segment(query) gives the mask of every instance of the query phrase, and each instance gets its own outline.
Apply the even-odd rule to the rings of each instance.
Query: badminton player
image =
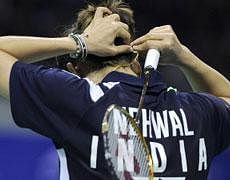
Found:
[[[120,1],[109,1],[98,6],[91,5],[79,12],[78,20],[68,32],[68,37],[58,38],[43,38],[10,36],[0,37],[0,94],[10,99],[13,118],[18,126],[31,129],[52,139],[56,143],[62,146],[66,152],[69,176],[71,180],[102,179],[109,179],[109,173],[105,162],[101,129],[102,120],[107,107],[112,104],[116,104],[125,108],[133,117],[135,115],[144,81],[140,77],[140,67],[135,55],[132,51],[144,52],[152,48],[158,49],[161,53],[161,63],[177,65],[185,74],[193,88],[194,93],[180,92],[173,88],[168,88],[157,71],[153,72],[146,95],[139,124],[141,130],[149,146],[154,162],[155,177],[162,179],[175,179],[179,180],[186,179],[206,179],[209,167],[213,157],[230,146],[230,111],[228,102],[230,97],[230,83],[225,77],[203,62],[179,41],[171,26],[167,25],[154,28],[145,35],[134,41],[134,24],[132,10],[126,5]],[[64,54],[69,54],[73,58],[80,62],[87,68],[83,74],[85,78],[81,78],[71,73],[58,69],[34,65],[28,63]]]

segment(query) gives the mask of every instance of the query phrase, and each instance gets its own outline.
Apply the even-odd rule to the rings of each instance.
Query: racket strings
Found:
[[[112,154],[112,155],[116,155],[117,151],[116,153],[117,150],[118,142],[115,140],[114,139],[118,138],[116,137],[117,135],[113,133],[114,125],[114,119],[112,115],[109,120],[110,123],[111,121],[110,126],[112,127],[109,127],[113,130],[109,131],[108,138],[109,136],[109,145],[110,143],[109,148],[110,146],[109,150]],[[117,164],[117,162],[116,158],[111,158],[112,162],[112,164]],[[118,167],[112,167],[116,169]],[[110,156],[112,157],[114,156]]]
[[[115,108],[109,112],[104,120],[108,123],[108,127],[109,127],[107,132],[104,136],[105,150],[107,162],[111,170],[111,174],[113,174],[117,177],[115,179],[123,180],[127,180],[134,179],[138,179],[138,177],[149,177],[150,171],[148,151],[146,149],[145,139],[140,132],[139,128],[136,123],[134,119],[129,119],[131,118],[125,111],[118,108]],[[132,172],[127,171],[127,164],[125,164],[122,171],[118,171],[118,155],[119,138],[124,139],[127,146],[130,139],[133,145],[134,156],[133,154],[134,171]],[[118,125],[118,121],[124,122],[124,120],[128,123],[122,124],[127,127],[123,127],[123,130],[119,129],[122,123]],[[115,127],[118,128],[115,132]],[[129,149],[126,145],[126,152],[128,148]],[[128,128],[125,130],[124,132],[124,128]]]
[[[138,167],[140,170],[139,172],[135,172],[138,174],[144,176],[149,174],[149,170],[148,159],[147,153],[144,147],[143,146],[143,141],[141,137],[140,139],[139,132],[137,131],[138,130],[134,128],[135,135],[130,135],[130,136],[133,141],[134,149],[135,153],[135,157],[134,157]],[[130,133],[130,128],[128,129],[128,133]],[[129,123],[129,127],[132,127],[130,124],[132,123]]]

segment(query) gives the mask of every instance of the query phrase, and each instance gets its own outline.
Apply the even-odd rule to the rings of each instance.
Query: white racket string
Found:
[[[142,142],[139,137],[131,134],[129,136],[133,141],[134,148],[135,154],[134,152],[136,160],[136,164],[137,164],[140,171],[139,174],[144,176],[145,175],[147,174],[149,170],[148,165],[148,160],[146,154],[146,153],[143,147]],[[130,128],[128,130],[128,135],[130,132]],[[127,124],[130,125],[127,127],[133,127],[129,124],[131,123]],[[137,134],[137,132],[134,133]]]
[[[134,179],[138,179],[138,177],[149,177],[150,173],[154,171],[149,166],[149,151],[145,149],[148,148],[146,144],[145,140],[141,133],[139,128],[132,117],[123,109],[121,107],[115,106],[108,111],[103,121],[106,130],[102,131],[103,135],[105,151],[105,157],[107,161],[110,173],[113,176],[112,179],[127,180]],[[123,166],[123,170],[118,170],[121,168],[118,168],[119,164],[118,164],[120,160],[117,158],[127,158],[127,152],[129,157],[130,158],[134,158],[130,162],[126,159],[122,159]],[[133,170],[129,170],[129,163],[133,163]],[[134,155],[129,153],[132,153],[131,146],[132,146]],[[124,143],[121,147],[120,140]],[[121,155],[120,152],[125,153]],[[122,155],[124,157],[118,157]]]

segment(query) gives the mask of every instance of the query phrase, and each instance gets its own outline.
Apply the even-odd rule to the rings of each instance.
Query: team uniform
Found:
[[[69,173],[71,180],[109,179],[109,173],[105,162],[102,136],[101,129],[102,120],[107,107],[112,104],[116,104],[123,107],[134,117],[137,111],[138,104],[143,85],[143,80],[139,78],[118,72],[112,72],[107,75],[100,84],[95,84],[87,78],[82,79],[75,75],[59,69],[50,69],[44,66],[40,66],[24,64],[20,62],[16,62],[13,67],[10,80],[10,97],[13,117],[15,121],[19,126],[29,128],[41,134],[53,139],[54,142],[62,146],[66,153]],[[173,89],[167,87],[158,72],[154,71],[151,78],[145,99],[142,111],[142,116],[138,124],[149,146],[154,162],[154,168],[156,179],[167,180],[172,179],[183,180],[206,179],[209,166],[214,156],[218,154],[230,146],[230,110],[228,105],[221,100],[211,95],[206,94],[177,92]]]

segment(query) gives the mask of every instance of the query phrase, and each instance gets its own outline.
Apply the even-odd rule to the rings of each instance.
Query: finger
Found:
[[[111,14],[111,15],[104,17],[111,20],[112,21],[120,21],[120,16],[117,14]]]
[[[165,28],[161,29],[153,29],[148,32],[151,33],[165,33],[172,32]]]
[[[126,53],[130,53],[133,52],[133,48],[131,46],[127,45],[118,45],[120,46],[115,46],[113,47],[113,51],[114,53],[113,54],[114,56],[120,54]]]
[[[163,27],[161,28],[162,27],[156,28],[155,28],[149,31],[151,32],[148,33],[152,34],[150,33],[174,33],[175,35],[175,33],[171,26],[167,25]]]
[[[68,62],[66,66],[69,72],[70,71],[72,73],[77,74],[77,73],[72,63],[70,62]]]
[[[94,17],[94,19],[103,18],[104,16],[104,14],[112,14],[112,13],[108,8],[104,7],[98,7],[96,10]]]
[[[170,25],[162,25],[164,26],[159,26],[152,29],[153,30],[159,31],[164,30],[172,30],[172,26]]]
[[[149,33],[141,37],[130,43],[131,47],[132,46],[138,45],[150,40],[157,40],[161,41],[168,40],[175,38],[175,33],[173,32],[166,32],[168,33],[162,32],[152,32],[150,33]]]
[[[127,31],[129,31],[129,26],[126,24],[122,22],[117,22],[118,26],[118,27],[122,27],[123,28]]]
[[[151,49],[156,49],[160,51],[161,51],[162,43],[161,41],[155,40],[149,40],[139,45],[137,45],[133,46],[133,50],[135,51],[142,52],[140,51],[145,51]]]
[[[165,34],[163,33],[147,33],[147,34],[138,38],[129,44],[132,46],[138,45],[144,43],[145,41],[152,40],[163,40],[165,38]]]
[[[123,28],[120,28],[117,32],[116,37],[118,37],[123,39],[124,44],[129,44],[130,42],[130,40],[131,36],[129,32]]]
[[[148,39],[148,34],[145,35],[138,38],[129,44],[132,46],[135,46],[142,43]]]

